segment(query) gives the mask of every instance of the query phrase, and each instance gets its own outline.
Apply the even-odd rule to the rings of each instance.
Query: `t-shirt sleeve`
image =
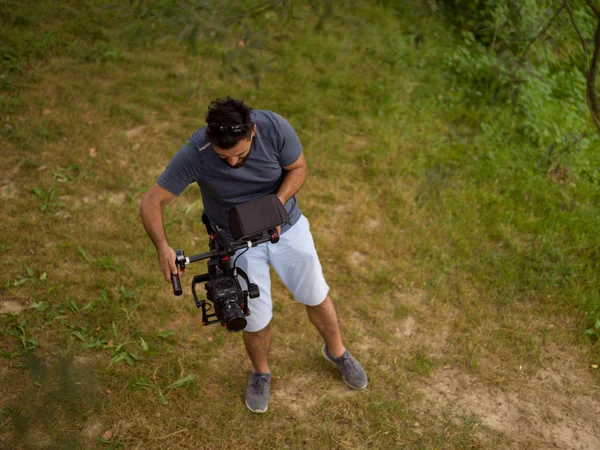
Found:
[[[280,140],[279,145],[279,158],[281,166],[286,167],[296,162],[302,153],[302,145],[296,133],[291,125],[283,117],[276,115]]]
[[[199,163],[197,155],[198,151],[194,146],[192,139],[179,149],[157,181],[159,185],[171,193],[177,196],[181,194],[188,185],[198,180],[198,175],[194,169],[198,167]]]

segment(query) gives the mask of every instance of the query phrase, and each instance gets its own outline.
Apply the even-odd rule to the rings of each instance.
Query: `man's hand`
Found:
[[[296,162],[288,166],[284,166],[284,176],[282,184],[280,186],[276,195],[284,207],[291,197],[296,194],[306,179],[307,175],[307,167],[305,158],[302,152]],[[278,225],[277,230],[278,234],[281,234],[281,227]]]
[[[160,269],[167,282],[171,283],[171,274],[178,274],[180,273],[175,262],[176,260],[176,256],[175,252],[172,248],[168,246],[164,246],[157,250]]]
[[[283,197],[278,192],[277,197],[280,201],[285,208],[285,201]],[[278,235],[281,236],[281,226],[277,226],[276,229]]]
[[[162,215],[162,210],[164,206],[174,199],[175,195],[171,193],[156,183],[155,183],[144,196],[140,204],[140,212],[143,224],[145,229],[156,248],[159,262],[160,269],[167,281],[171,283],[171,274],[177,274],[178,272],[175,262],[176,258],[174,250],[169,246],[164,229]]]

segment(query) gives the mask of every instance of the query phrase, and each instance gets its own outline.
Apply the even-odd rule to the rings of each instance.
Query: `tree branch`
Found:
[[[535,41],[540,38],[544,34],[545,34],[556,18],[562,11],[565,7],[564,4],[559,7],[551,18],[548,22],[533,39],[531,39],[527,46],[521,55],[518,61],[519,65],[523,62],[526,54]],[[594,1],[592,0],[586,0],[589,1]]]
[[[597,17],[600,18],[600,8],[595,2],[595,0],[586,0],[586,2],[592,10]]]
[[[594,35],[594,45],[591,62],[590,62],[585,39],[581,33],[574,18],[573,12],[567,0],[564,0],[563,6],[567,9],[570,20],[581,42],[585,59],[586,83],[586,102],[590,111],[593,121],[600,135],[600,106],[597,91],[597,84],[598,64],[600,57],[600,9],[595,0],[586,0],[586,2],[596,17],[596,29]]]
[[[600,134],[600,108],[596,89],[597,83],[598,61],[600,57],[600,11],[598,9],[596,30],[594,37],[594,48],[592,58],[590,65],[589,72],[587,75],[587,103],[598,131]],[[589,5],[592,0],[588,0]]]
[[[589,57],[585,40],[579,29],[579,28],[575,20],[573,12],[568,2],[568,0],[564,0],[564,5],[567,10],[570,20],[579,38],[582,45],[583,50],[585,59],[585,68],[586,78],[589,73]]]

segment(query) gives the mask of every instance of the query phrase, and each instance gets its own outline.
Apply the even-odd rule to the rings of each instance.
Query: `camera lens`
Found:
[[[247,322],[245,318],[242,309],[235,301],[231,301],[224,304],[223,308],[225,323],[228,331],[233,332],[237,332],[243,330],[246,326]]]

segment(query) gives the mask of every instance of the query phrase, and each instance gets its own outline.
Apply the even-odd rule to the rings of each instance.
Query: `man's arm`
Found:
[[[299,158],[292,164],[288,166],[284,166],[283,168],[285,172],[284,174],[283,181],[277,192],[277,196],[284,206],[288,200],[298,192],[307,178],[307,166],[305,157],[303,153],[301,153]]]
[[[169,245],[164,228],[162,213],[164,206],[174,199],[175,195],[171,193],[156,183],[155,183],[143,197],[139,209],[143,225],[146,231],[156,248],[161,270],[167,281],[171,282],[171,274],[177,274],[178,270],[175,261],[175,253]]]

